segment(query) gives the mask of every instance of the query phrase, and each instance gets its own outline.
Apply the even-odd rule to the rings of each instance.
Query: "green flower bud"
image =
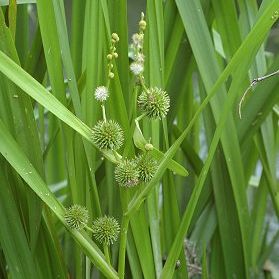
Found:
[[[117,43],[119,41],[119,37],[118,34],[114,33],[112,33],[112,39],[116,41]]]
[[[140,30],[144,31],[146,29],[146,25],[147,25],[145,20],[140,20],[139,24]]]
[[[114,78],[114,73],[110,72],[109,71],[108,77],[112,79]]]
[[[152,151],[154,147],[151,143],[147,143],[146,145],[145,143],[145,150],[148,151]]]

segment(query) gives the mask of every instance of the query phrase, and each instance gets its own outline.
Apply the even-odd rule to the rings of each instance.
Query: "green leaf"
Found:
[[[29,4],[36,3],[36,0],[17,0],[16,3],[19,4]],[[0,6],[5,6],[9,5],[9,0],[0,0]]]
[[[207,261],[206,246],[204,245],[203,249],[202,264],[202,279],[208,279],[208,272]]]
[[[48,91],[39,83],[9,58],[0,50],[0,71],[2,72],[30,96],[65,123],[75,130],[94,146],[91,137],[92,130],[79,119],[64,106]],[[108,158],[113,162],[117,162],[113,153],[109,151],[103,151],[104,155]]]
[[[16,21],[17,9],[16,0],[10,0],[9,3],[9,28],[13,39],[15,42],[16,26]]]
[[[232,59],[221,75],[218,79],[213,87],[211,87],[209,94],[201,106],[203,106],[206,102],[217,90],[228,77],[237,67],[240,61],[245,61],[245,57],[249,56],[246,66],[246,73],[248,67],[251,62],[251,50],[253,50],[253,54],[255,55],[266,34],[276,19],[272,17],[274,12],[279,8],[279,3],[273,0],[263,13]],[[182,244],[185,235],[189,227],[190,222],[204,182],[219,139],[218,134],[221,135],[222,126],[224,125],[224,118],[230,110],[229,107],[233,104],[232,100],[228,100],[228,103],[222,113],[223,114],[220,118],[220,123],[217,128],[215,135],[215,137],[212,142],[210,151],[199,180],[196,186],[189,202],[188,207],[184,214],[179,230],[172,248],[170,254],[171,255],[168,259],[163,271],[162,278],[169,278],[172,276],[175,260],[177,259],[179,248]],[[189,5],[186,5],[186,2],[177,1],[184,15],[183,19],[191,18],[191,23],[189,24],[185,20],[185,26],[186,28],[196,27],[196,24],[192,24],[196,20],[192,18],[195,13],[197,17],[201,16],[196,14],[202,10],[199,8],[195,8],[196,4],[188,1],[187,3],[192,5],[191,9],[189,9]],[[247,219],[245,211],[238,205],[239,213],[244,214],[241,221],[244,235],[247,234],[247,230],[243,227],[247,226]],[[209,72],[203,69],[204,83],[207,84],[211,84]],[[208,53],[203,53],[199,52],[200,55],[198,59],[202,65],[204,59],[207,60]],[[205,39],[200,37],[197,43],[202,45]],[[245,197],[242,195],[235,200],[238,202],[242,201]],[[247,244],[244,236],[243,245]],[[233,191],[237,194],[238,189]],[[243,79],[243,73],[239,73],[241,74]],[[242,69],[244,73],[244,68],[242,68]],[[238,93],[236,90],[234,93]],[[246,251],[246,256],[248,252]]]
[[[63,207],[54,196],[28,159],[26,157],[7,130],[1,120],[0,123],[0,152],[23,179],[28,185],[52,211],[67,229],[66,223],[64,219],[64,213],[65,211]],[[69,232],[84,252],[101,271],[109,278],[118,278],[117,274],[112,267],[107,264],[102,253],[85,232],[80,232],[73,230],[69,230]]]
[[[37,127],[35,121],[31,99],[26,95],[10,81],[3,76],[1,76],[1,95],[5,100],[5,104],[7,107],[3,112],[9,114],[3,115],[3,119],[11,119],[8,126],[12,134],[14,134],[17,141],[21,146],[31,162],[32,162],[41,175],[43,175],[43,165],[42,156],[40,148],[39,137],[37,133]],[[31,192],[21,193],[21,197],[22,201],[28,200],[28,205],[25,205],[23,210],[28,211],[28,221],[27,216],[23,219],[28,223],[31,243],[31,249],[33,252],[36,245],[41,217],[41,204],[38,198]],[[13,59],[15,63],[19,63],[19,59],[16,51],[15,44],[10,29],[6,27],[2,9],[0,9],[0,49]],[[17,187],[16,193],[18,194],[19,188]],[[34,147],[31,150],[30,146]]]
[[[1,158],[1,163],[0,182],[1,186],[0,209],[0,241],[11,275],[15,278],[24,279],[38,277],[38,271],[33,260],[31,252],[29,248],[28,241],[23,228],[20,218],[20,213],[18,210],[16,202],[14,199],[12,191],[12,186],[8,181],[4,171],[7,167]],[[0,145],[4,148],[4,146]]]

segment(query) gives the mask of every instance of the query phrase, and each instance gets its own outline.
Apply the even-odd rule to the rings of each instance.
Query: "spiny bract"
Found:
[[[117,240],[120,229],[120,227],[116,219],[112,217],[105,216],[103,217],[97,218],[93,223],[93,228],[92,226],[94,238],[100,243],[103,244],[108,245],[112,244]]]
[[[143,91],[139,97],[138,98],[138,104],[141,109],[146,113],[148,117],[153,118],[157,118],[161,119],[165,117],[166,116],[170,106],[170,100],[168,94],[163,90],[159,88],[155,87],[154,88],[150,88],[146,91]]]
[[[75,204],[68,208],[64,216],[66,222],[70,228],[80,230],[84,228],[87,224],[89,219],[89,215],[88,210],[84,207],[80,205]]]
[[[137,164],[135,160],[131,160],[125,159],[119,163],[115,169],[115,178],[119,185],[125,187],[132,187],[138,184],[139,180],[139,173],[137,168]]]
[[[97,147],[101,149],[106,149],[117,150],[122,146],[124,139],[123,131],[122,130],[119,124],[113,120],[107,120],[109,121],[100,120],[93,128],[92,138]]]

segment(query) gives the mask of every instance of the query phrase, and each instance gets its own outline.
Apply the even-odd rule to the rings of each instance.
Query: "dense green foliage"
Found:
[[[41,278],[132,278],[136,279],[203,278],[278,278],[278,244],[279,232],[273,232],[268,218],[278,221],[279,213],[278,157],[279,135],[278,123],[279,72],[261,81],[255,81],[243,101],[240,118],[238,113],[240,100],[252,80],[279,70],[279,53],[270,50],[271,32],[278,35],[279,0],[147,0],[145,13],[138,14],[138,26],[131,40],[128,35],[127,0],[68,0],[0,1],[0,278],[24,279]],[[65,3],[72,13],[66,17]]]

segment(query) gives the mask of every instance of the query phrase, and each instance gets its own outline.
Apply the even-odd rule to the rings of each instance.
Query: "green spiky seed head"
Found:
[[[156,171],[157,171],[158,165],[157,161],[152,157],[150,153],[146,153],[142,155],[140,155],[137,159],[137,166],[139,173],[139,179],[144,182],[146,183],[150,181],[153,177]]]
[[[154,88],[150,88],[146,91],[143,91],[139,97],[138,98],[138,104],[142,111],[146,113],[148,117],[153,118],[157,118],[161,119],[165,117],[166,116],[170,106],[170,100],[168,94],[163,90],[159,88],[155,87]]]
[[[82,229],[87,225],[89,219],[89,215],[88,210],[84,207],[80,205],[74,204],[76,205],[73,205],[67,209],[65,214],[64,217],[67,224],[71,229],[81,230]]]
[[[139,181],[139,173],[137,169],[137,164],[135,160],[131,160],[125,159],[119,163],[115,169],[115,178],[119,185],[123,187],[132,187],[137,185]]]
[[[123,131],[122,130],[119,124],[113,120],[110,120],[106,121],[99,121],[93,128],[92,132],[92,137],[93,141],[96,145],[98,148],[106,150],[110,149],[111,150],[117,150],[122,146],[124,139]]]
[[[94,238],[101,244],[107,245],[108,246],[116,241],[118,237],[118,235],[120,231],[120,227],[116,219],[112,217],[105,216],[103,217],[97,218],[93,223],[93,227],[92,227]]]

